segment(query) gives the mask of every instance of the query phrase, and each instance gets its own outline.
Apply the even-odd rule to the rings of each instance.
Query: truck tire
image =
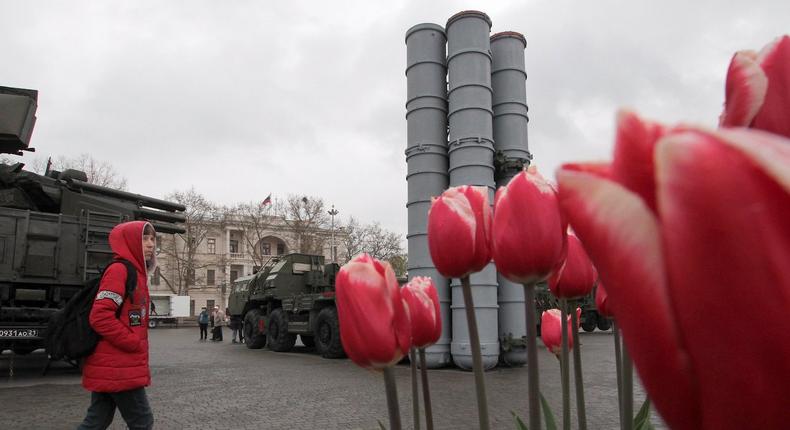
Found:
[[[158,324],[157,320],[153,319],[149,319],[148,322],[148,328],[150,329],[154,329],[156,328]]]
[[[589,314],[589,313],[585,315],[584,316],[582,323],[581,321],[581,326],[584,331],[587,332],[592,332],[595,330],[597,321],[596,323],[597,317],[593,314]]]
[[[286,352],[293,349],[296,339],[296,335],[288,333],[288,324],[286,315],[282,308],[277,308],[270,314],[267,333],[268,339],[268,345],[269,349],[279,352]]]
[[[326,307],[319,312],[316,319],[314,340],[317,352],[324,358],[342,358],[346,355],[341,342],[337,311],[335,307]]]
[[[302,334],[300,336],[301,341],[304,345],[305,347],[310,348],[314,348],[315,346],[315,338],[316,337]]]
[[[266,343],[265,327],[263,331],[260,330],[262,318],[260,309],[251,309],[245,316],[243,324],[243,330],[245,345],[250,349],[261,349]]]
[[[608,330],[611,326],[611,321],[607,318],[598,318],[597,325],[598,329],[602,331],[604,331]]]

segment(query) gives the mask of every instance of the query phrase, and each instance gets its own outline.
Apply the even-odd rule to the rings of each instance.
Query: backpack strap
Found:
[[[116,263],[123,263],[126,268],[127,274],[126,278],[125,287],[124,301],[128,298],[133,304],[133,293],[137,285],[137,274],[136,269],[129,260],[121,259],[116,259],[111,261],[105,269],[106,270],[111,264]],[[116,318],[120,318],[121,308],[122,310],[122,304],[117,307],[116,313]]]

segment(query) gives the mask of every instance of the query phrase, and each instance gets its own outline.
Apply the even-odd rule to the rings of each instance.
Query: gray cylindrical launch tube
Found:
[[[449,170],[451,186],[471,185],[488,187],[491,204],[493,204],[494,178],[494,156],[492,123],[491,58],[489,37],[492,20],[484,13],[476,11],[465,11],[452,16],[448,21],[446,27],[448,43],[448,74]],[[493,368],[497,363],[499,354],[497,304],[497,280],[495,267],[492,262],[482,271],[471,276],[471,287],[481,346],[482,359],[484,368]],[[464,369],[472,369],[472,357],[468,327],[465,314],[465,304],[460,281],[454,278],[451,283],[452,297],[452,334],[451,351],[454,363]]]
[[[491,36],[492,67],[493,111],[493,133],[496,151],[502,155],[499,160],[505,162],[498,166],[496,182],[498,187],[506,185],[514,175],[518,173],[522,167],[528,166],[531,156],[528,149],[527,130],[527,118],[525,56],[526,40],[522,34],[515,32],[502,32]],[[517,366],[524,365],[527,359],[526,346],[525,307],[523,286],[510,281],[498,274],[499,338],[502,346],[501,361],[508,365]]]
[[[446,52],[446,36],[443,28],[436,24],[425,23],[413,26],[406,32],[407,60],[406,74],[407,78],[407,146],[406,153],[408,194],[407,198],[408,226],[408,277],[421,276],[431,277],[437,289],[442,317],[442,333],[438,343],[426,349],[426,366],[432,368],[441,367],[450,364],[450,293],[447,280],[438,273],[430,256],[427,239],[427,216],[432,197],[440,195],[448,186]]]

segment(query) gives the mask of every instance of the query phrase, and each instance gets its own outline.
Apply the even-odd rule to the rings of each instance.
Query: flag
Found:
[[[263,207],[264,206],[269,205],[272,203],[271,200],[271,194],[269,194],[262,202]]]

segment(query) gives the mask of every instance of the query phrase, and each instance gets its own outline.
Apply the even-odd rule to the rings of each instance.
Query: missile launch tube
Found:
[[[432,369],[450,364],[450,294],[447,280],[438,273],[430,256],[427,240],[427,216],[432,197],[440,195],[448,186],[446,63],[446,37],[443,27],[427,23],[415,25],[406,32],[407,58],[406,74],[407,78],[407,147],[406,151],[408,195],[407,207],[408,217],[408,277],[425,276],[432,278],[437,289],[442,317],[442,333],[437,343],[426,349],[426,366]]]
[[[527,115],[525,57],[526,40],[522,34],[514,32],[503,32],[491,36],[493,107],[493,125],[494,147],[504,155],[506,160],[518,160],[522,163],[509,163],[510,168],[499,171],[500,175],[497,179],[497,186],[505,186],[519,170],[513,166],[528,165],[531,157],[528,149],[527,130],[528,119]],[[499,339],[502,346],[501,361],[507,365],[516,366],[524,365],[527,361],[526,344],[525,304],[523,287],[508,280],[499,273],[498,277]],[[525,214],[527,220],[529,215]]]
[[[450,186],[471,185],[487,187],[492,205],[495,185],[494,176],[494,141],[492,125],[491,57],[489,35],[492,22],[486,14],[478,11],[465,11],[452,16],[446,24],[448,44],[448,78],[449,166]],[[493,264],[489,264],[484,270],[471,276],[470,280],[484,368],[492,368],[497,364],[499,353],[497,303],[497,281],[496,270]],[[454,278],[451,283],[452,297],[452,335],[451,352],[454,363],[464,369],[472,369],[472,356],[464,301],[460,281]]]

